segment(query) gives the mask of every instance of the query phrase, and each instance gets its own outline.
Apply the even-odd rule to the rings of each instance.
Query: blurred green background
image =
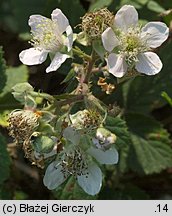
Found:
[[[0,199],[172,199],[172,152],[171,148],[172,120],[172,109],[165,99],[161,95],[162,91],[167,92],[172,98],[172,44],[171,40],[172,34],[172,1],[164,0],[66,0],[0,0],[0,110]],[[12,87],[17,83],[27,81],[38,90],[54,94],[59,94],[65,92],[68,87],[66,84],[60,84],[70,69],[71,60],[69,60],[56,72],[45,74],[45,68],[49,63],[49,59],[43,65],[27,67],[21,64],[18,57],[19,53],[31,45],[27,42],[30,38],[28,22],[29,16],[33,14],[39,14],[50,17],[52,10],[59,7],[67,17],[75,33],[81,30],[76,26],[82,22],[80,18],[88,11],[93,11],[100,8],[106,7],[114,13],[124,4],[130,4],[135,6],[138,11],[141,24],[151,21],[164,21],[170,28],[170,35],[168,40],[157,51],[163,63],[163,70],[157,75],[153,77],[138,77],[119,87],[112,95],[108,96],[100,94],[99,90],[94,92],[106,103],[115,103],[125,109],[125,123],[121,121],[119,134],[121,141],[120,151],[121,159],[117,168],[111,167],[104,168],[106,175],[104,185],[100,194],[95,197],[89,197],[78,188],[77,185],[74,185],[75,190],[70,189],[74,179],[70,179],[60,190],[52,192],[48,191],[43,185],[42,180],[44,172],[31,165],[24,157],[23,153],[13,145],[7,131],[7,115],[11,110],[20,108],[22,106],[18,102],[14,100],[10,92]],[[138,136],[132,136],[132,145],[125,145],[125,141],[129,133],[126,129],[126,125],[131,133]],[[155,136],[158,140],[159,144],[153,143]],[[163,143],[167,144],[167,147],[163,147]]]

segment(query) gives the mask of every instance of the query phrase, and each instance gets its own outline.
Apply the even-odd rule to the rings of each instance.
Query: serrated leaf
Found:
[[[166,144],[162,142],[158,141],[151,141],[146,140],[141,137],[136,135],[131,135],[132,139],[134,154],[131,154],[133,158],[130,158],[131,163],[130,161],[131,168],[139,173],[143,173],[147,174],[158,173],[165,169],[172,167],[172,148]],[[134,160],[132,159],[135,158]]]
[[[0,49],[0,93],[1,93],[6,83],[6,73],[5,75],[6,66],[5,61],[3,57],[3,51],[1,46]]]
[[[0,133],[0,168],[1,172],[0,177],[0,184],[1,184],[9,177],[10,167],[10,158],[6,148],[6,142],[5,137],[3,137]]]
[[[149,116],[139,113],[133,113],[129,112],[125,117],[126,117],[126,121],[129,129],[132,133],[136,134],[144,139],[148,140],[157,141],[163,142],[168,144],[171,142],[169,138],[169,133],[163,127],[160,123],[153,118]]]
[[[172,149],[169,145],[170,141],[168,132],[164,129],[159,122],[148,116],[142,114],[134,113],[128,113],[126,116],[127,123],[130,131],[131,131],[131,135],[132,143],[130,150],[129,156],[130,156],[129,160],[129,164],[130,168],[137,172],[141,174],[147,174],[158,173],[164,169],[172,166]]]
[[[126,122],[119,117],[113,118],[115,117],[107,116],[105,123],[105,128],[106,128],[116,135],[117,137],[117,139],[115,143],[116,144],[119,146],[123,145],[123,146],[127,145],[128,142],[129,144],[130,137],[126,123]]]

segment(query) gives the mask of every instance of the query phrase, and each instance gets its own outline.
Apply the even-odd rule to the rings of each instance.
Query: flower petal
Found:
[[[35,65],[40,64],[46,60],[48,52],[47,52],[44,50],[42,50],[34,48],[31,48],[24,50],[19,54],[19,58],[22,63],[28,65]]]
[[[66,45],[68,49],[68,53],[71,49],[73,44],[73,32],[71,26],[69,25],[66,29],[66,31],[67,37],[65,41],[65,45]]]
[[[88,165],[88,175],[85,175],[77,176],[78,183],[82,188],[85,192],[91,195],[95,195],[100,191],[102,183],[102,173],[99,167],[94,163]]]
[[[118,39],[117,39],[115,34],[113,30],[111,30],[113,29],[109,27],[103,32],[101,38],[102,36],[102,42],[105,49],[110,52],[117,46],[119,45],[119,43]]]
[[[69,22],[67,18],[62,12],[61,10],[57,8],[58,9],[53,10],[52,15],[51,13],[52,20],[57,22],[60,33],[63,33],[69,25]]]
[[[89,148],[87,152],[93,157],[101,164],[116,164],[118,162],[118,158],[119,158],[117,150],[114,148],[109,149],[104,151],[103,150],[91,147],[92,148]]]
[[[42,31],[42,28],[38,28],[38,25],[43,23],[47,23],[46,22],[51,20],[43,16],[39,15],[31,15],[29,18],[29,19],[28,23],[31,28],[31,30],[35,32],[36,31],[37,32]]]
[[[126,32],[129,27],[136,26],[138,22],[138,14],[136,10],[133,6],[129,5],[125,5],[116,13],[114,21],[115,26],[121,29]]]
[[[144,53],[139,55],[138,58],[139,61],[136,64],[136,68],[138,72],[143,73],[149,75],[154,75],[158,73],[159,73],[162,68],[162,63],[160,59],[156,53],[150,52],[146,52]]]
[[[65,54],[60,54],[62,53],[57,52],[52,61],[50,65],[46,70],[47,73],[54,71],[56,71],[67,58],[69,58],[69,56]]]
[[[120,56],[115,55],[117,54],[111,53],[108,57],[106,61],[107,61],[107,63],[108,71],[115,76],[120,78],[120,77],[124,76],[124,75],[127,71],[127,65],[124,58],[122,56],[118,55]]]
[[[73,128],[72,127],[69,127],[65,128],[63,132],[63,136],[68,140],[74,144],[78,145],[80,141],[81,137],[79,133]]]
[[[159,22],[150,22],[147,24],[142,28],[141,37],[145,39],[143,40],[146,40],[148,45],[152,48],[155,48],[160,46],[168,37],[169,33],[169,29],[166,25],[165,23]]]
[[[64,178],[64,175],[61,170],[62,170],[62,169],[61,165],[57,164],[60,162],[57,161],[52,162],[48,167],[47,167],[43,181],[44,185],[50,190],[52,190],[56,188],[62,184],[66,179],[67,177],[65,176]]]

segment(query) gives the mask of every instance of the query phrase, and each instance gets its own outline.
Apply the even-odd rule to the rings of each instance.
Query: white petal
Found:
[[[89,148],[87,152],[93,157],[101,164],[116,164],[118,161],[118,154],[117,150],[113,148],[103,151],[103,150],[91,147],[92,148]]]
[[[25,50],[24,50],[19,54],[19,58],[22,63],[28,65],[35,65],[40,64],[46,60],[47,56],[48,53],[46,51],[34,48],[30,48]]]
[[[149,75],[154,75],[158,73],[159,73],[162,68],[162,63],[160,59],[157,54],[156,54],[152,52],[146,52],[144,53],[139,55],[138,58],[139,61],[136,64],[136,68],[138,72],[143,73]]]
[[[65,128],[65,129],[63,133],[63,136],[68,140],[74,144],[78,145],[80,141],[80,137],[81,138],[79,133],[73,128],[72,127],[69,127]]]
[[[57,22],[60,33],[63,33],[69,25],[69,22],[67,18],[62,12],[60,9],[56,9],[54,10],[53,11],[51,15],[52,19],[52,20]]]
[[[127,65],[124,58],[122,56],[118,55],[120,56],[115,55],[117,54],[111,53],[108,57],[106,61],[107,61],[108,71],[115,76],[120,78],[120,77],[124,76],[127,71]]]
[[[102,183],[102,173],[100,169],[96,164],[93,163],[88,165],[88,173],[90,174],[86,175],[77,176],[78,183],[82,188],[85,192],[91,195],[95,195],[100,191]]]
[[[31,15],[29,18],[29,19],[28,23],[32,30],[33,31],[37,31],[37,32],[42,30],[42,28],[37,28],[38,25],[44,23],[46,23],[46,21],[50,21],[51,20],[43,16],[39,15]]]
[[[129,5],[125,5],[116,13],[114,21],[115,26],[121,29],[126,32],[129,27],[136,26],[138,22],[138,14],[136,10],[133,6]]]
[[[108,28],[103,32],[101,38],[102,36],[102,42],[105,49],[110,52],[117,46],[119,45],[119,43],[118,39],[117,39],[115,34],[113,30],[111,29],[113,28],[108,27],[110,28]]]
[[[149,22],[149,23],[145,25],[142,29],[141,36],[144,40],[146,40],[148,45],[152,48],[155,48],[160,46],[168,37],[169,33],[169,29],[166,25],[165,23],[159,22]]]
[[[71,26],[69,25],[66,29],[67,39],[66,37],[65,45],[67,46],[68,50],[68,52],[71,50],[73,42],[73,32]]]
[[[53,59],[50,65],[46,70],[47,73],[54,71],[56,71],[66,59],[70,57],[71,56],[65,55],[67,54],[62,54],[58,52],[58,54],[57,52]]]
[[[55,161],[53,162],[47,167],[43,181],[44,185],[50,190],[52,190],[56,188],[63,183],[66,179],[66,177],[64,177],[64,175],[61,170],[62,170],[62,167],[57,163],[59,162]]]

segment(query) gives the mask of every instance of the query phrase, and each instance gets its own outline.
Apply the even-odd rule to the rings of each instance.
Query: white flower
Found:
[[[73,32],[71,27],[69,24],[68,20],[65,15],[64,15],[60,9],[56,9],[52,11],[51,18],[53,19],[50,19],[40,15],[34,15],[30,16],[28,23],[31,28],[31,33],[33,37],[33,38],[30,43],[34,46],[33,47],[22,51],[19,55],[19,57],[22,63],[28,65],[35,65],[43,63],[46,59],[49,52],[53,57],[52,61],[50,65],[46,70],[46,72],[56,71],[66,59],[70,57],[69,52],[71,50],[73,42]]]
[[[169,29],[164,23],[160,22],[150,22],[146,24],[143,28],[140,28],[138,24],[138,14],[134,7],[130,5],[124,5],[117,13],[115,16],[113,26],[106,29],[102,34],[102,40],[104,48],[110,53],[106,59],[109,72],[115,76],[120,77],[124,76],[128,69],[132,69],[134,67],[138,72],[149,75],[154,75],[160,72],[162,67],[162,63],[157,54],[151,52],[151,49],[158,47],[168,38],[169,33]],[[113,51],[115,47],[117,54]]]

